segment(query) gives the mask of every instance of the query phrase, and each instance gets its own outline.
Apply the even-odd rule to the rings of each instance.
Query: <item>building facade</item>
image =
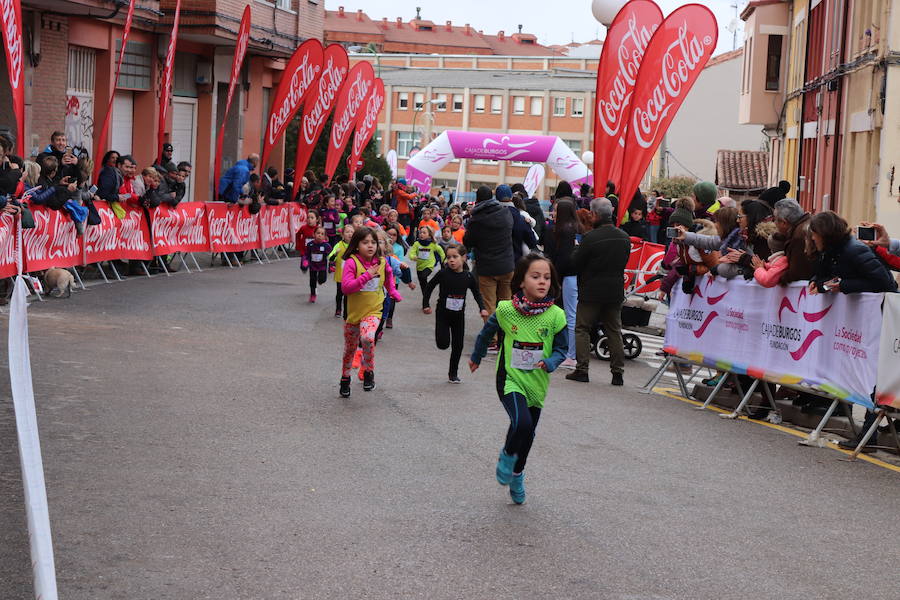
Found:
[[[741,121],[763,125],[772,142],[771,183],[783,178],[792,183],[796,197],[808,211],[834,209],[854,224],[861,220],[878,220],[895,232],[900,231],[900,176],[896,175],[900,151],[900,0],[752,0],[742,15],[746,25],[744,77],[742,84]]]
[[[225,103],[236,36],[245,5],[252,5],[251,41],[226,128],[224,148],[225,169],[240,157],[260,150],[273,87],[277,86],[286,59],[306,38],[322,39],[325,11],[321,0],[205,0],[182,3],[174,74],[172,103],[165,129],[167,138],[175,148],[174,159],[191,161],[194,166],[190,193],[193,200],[211,200],[214,151]],[[106,115],[119,54],[127,6],[111,0],[57,0],[49,11],[47,1],[23,0],[25,53],[26,132],[16,132],[11,103],[0,103],[0,126],[22,135],[31,154],[38,154],[48,143],[53,130],[66,131],[70,145],[83,147],[93,154],[95,137]],[[172,28],[176,0],[142,0],[135,5],[134,18],[113,103],[109,137],[99,147],[132,154],[140,166],[149,166],[155,158],[162,68]],[[284,148],[273,151],[271,164],[282,167]],[[8,80],[0,77],[0,97],[9,97]],[[5,72],[5,55],[0,54],[0,68]]]

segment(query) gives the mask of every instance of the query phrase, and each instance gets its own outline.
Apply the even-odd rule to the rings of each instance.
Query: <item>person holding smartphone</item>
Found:
[[[60,184],[63,177],[69,177],[70,182],[79,180],[79,170],[77,165],[78,159],[75,155],[72,148],[68,144],[67,138],[65,133],[57,130],[51,134],[51,143],[38,155],[36,163],[42,164],[45,158],[52,156],[57,160],[57,169],[54,181],[55,184]]]

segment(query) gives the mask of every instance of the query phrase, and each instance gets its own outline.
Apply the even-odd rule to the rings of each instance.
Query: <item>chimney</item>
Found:
[[[452,21],[448,20],[449,21],[446,21],[445,27],[446,31],[451,32],[452,32]]]
[[[521,34],[522,34],[523,25],[521,24],[519,24],[518,27],[518,33]]]
[[[402,28],[403,24],[403,20],[402,17],[397,17],[396,20],[396,26],[398,29]]]
[[[388,19],[385,17],[383,17],[382,20],[382,25],[381,25],[383,29],[388,29],[389,25],[388,23]]]
[[[497,33],[497,37],[498,41],[504,41],[505,37],[505,32],[502,30],[501,30]]]
[[[363,11],[362,9],[358,9],[357,12],[357,20],[359,21],[363,21]]]
[[[465,31],[465,35],[471,35],[471,28],[470,24],[466,23],[464,27]]]
[[[344,6],[339,6],[338,9],[338,16],[343,18],[344,16],[345,18],[345,10]]]

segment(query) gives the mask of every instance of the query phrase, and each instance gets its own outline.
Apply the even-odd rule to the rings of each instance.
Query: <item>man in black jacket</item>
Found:
[[[610,354],[610,366],[612,373],[612,385],[623,386],[624,354],[621,330],[621,309],[624,298],[624,271],[630,255],[631,247],[629,236],[614,225],[613,206],[607,198],[595,198],[590,204],[596,227],[584,236],[572,255],[572,263],[578,274],[578,302],[575,331],[576,339],[576,369],[565,377],[571,381],[589,382],[588,371],[591,349],[591,333],[598,323],[602,324],[607,337]]]
[[[467,248],[474,251],[476,271],[485,308],[490,313],[494,313],[498,300],[509,300],[511,296],[510,284],[515,266],[512,244],[513,217],[508,208],[502,205],[495,199],[489,187],[481,185],[476,192],[476,201],[462,242]]]

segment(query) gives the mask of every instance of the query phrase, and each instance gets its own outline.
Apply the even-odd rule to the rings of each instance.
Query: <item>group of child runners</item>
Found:
[[[478,369],[491,344],[497,342],[496,379],[497,393],[511,421],[496,467],[496,480],[506,487],[516,505],[525,502],[524,469],[549,385],[549,376],[564,359],[568,344],[565,313],[555,302],[560,292],[559,279],[551,262],[539,254],[528,254],[518,262],[512,280],[513,299],[499,302],[493,315],[485,309],[475,276],[468,270],[467,251],[455,237],[448,241],[424,213],[408,255],[412,260],[421,292],[423,313],[435,315],[435,343],[440,350],[451,348],[448,382],[460,384],[458,369],[464,346],[466,298],[471,292],[484,323],[468,362],[471,371]],[[403,300],[397,285],[405,281],[411,290],[417,288],[398,238],[403,232],[390,223],[377,223],[359,213],[339,224],[326,206],[321,215],[311,210],[302,233],[306,242],[302,249],[301,268],[309,271],[310,303],[316,302],[318,287],[326,282],[329,271],[333,272],[335,284],[335,316],[344,318],[344,342],[339,393],[344,398],[351,396],[351,373],[356,359],[365,392],[375,389],[375,346],[384,328],[391,328],[394,304]],[[430,299],[437,288],[437,303],[433,312]]]

